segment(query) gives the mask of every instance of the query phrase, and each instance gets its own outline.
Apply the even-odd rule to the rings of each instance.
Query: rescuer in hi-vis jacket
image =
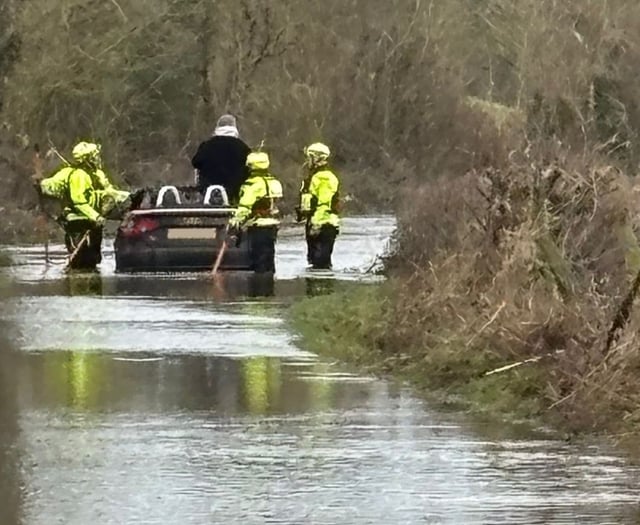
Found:
[[[270,162],[268,154],[264,152],[252,152],[247,157],[246,164],[249,170],[249,175],[246,181],[241,185],[238,205],[235,213],[229,224],[229,234],[231,238],[237,237],[242,233],[246,232],[249,240],[252,269],[257,273],[275,272],[275,244],[277,237],[278,227],[280,223],[277,202],[283,197],[282,184],[269,172]]]
[[[39,188],[43,195],[59,199],[63,207],[62,214],[58,219],[65,231],[65,243],[69,253],[74,253],[82,241],[82,245],[68,265],[72,268],[92,268],[101,261],[101,253],[102,231],[108,214],[118,206],[123,204],[129,196],[129,192],[117,190],[109,180],[101,165],[101,146],[87,142],[79,142],[72,150],[72,163],[63,167],[51,176],[39,182]]]
[[[305,161],[304,166],[308,171],[307,175],[302,183],[300,191],[300,202],[297,210],[297,220],[306,222],[305,233],[307,244],[307,262],[315,269],[331,269],[334,243],[339,232],[339,180],[329,166],[328,161],[330,154],[329,148],[321,143],[314,143],[304,148]]]

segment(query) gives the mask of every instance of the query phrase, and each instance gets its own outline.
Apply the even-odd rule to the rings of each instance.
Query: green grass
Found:
[[[322,355],[329,356],[376,371],[382,371],[384,358],[377,339],[381,334],[381,328],[378,324],[380,320],[380,302],[385,300],[380,285],[353,285],[338,293],[307,298],[294,304],[291,308],[291,321],[295,331],[299,334],[302,345],[311,351]]]
[[[396,340],[396,334],[390,321],[392,282],[380,284],[353,285],[335,294],[305,299],[292,305],[290,312],[291,323],[303,347],[317,354],[336,358],[370,373],[407,382],[419,392],[438,405],[509,420],[534,420],[543,413],[544,390],[543,371],[536,365],[527,365],[502,373],[486,376],[486,372],[506,364],[495,353],[477,346],[468,348],[456,334],[440,333],[438,339],[446,342],[432,348],[406,346]],[[433,334],[439,327],[416,327],[416,331],[427,329]]]

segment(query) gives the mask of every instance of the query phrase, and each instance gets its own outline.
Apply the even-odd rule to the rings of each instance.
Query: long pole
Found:
[[[215,276],[218,270],[223,258],[225,252],[227,248],[227,237],[229,228],[228,224],[224,231],[224,238],[221,246],[213,266],[211,273],[212,276]]]
[[[62,271],[67,271],[82,247],[86,243],[89,238],[90,234],[90,230],[87,230],[77,245],[72,253],[69,257]]]
[[[39,186],[39,184],[43,177],[42,161],[39,144],[34,144],[34,156],[33,161],[35,176],[35,189],[38,199],[38,203],[37,205],[41,221],[44,225],[44,232],[45,234],[44,243],[45,265],[48,266],[49,262],[49,235],[47,223],[47,216],[44,208],[42,195]]]
[[[51,141],[49,141],[50,151],[54,153],[65,165],[70,166],[71,166],[71,164],[57,149],[53,144]]]

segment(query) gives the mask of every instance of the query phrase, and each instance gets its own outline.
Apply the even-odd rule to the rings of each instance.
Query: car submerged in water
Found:
[[[116,272],[176,272],[211,271],[225,241],[229,221],[236,209],[230,206],[224,186],[209,186],[204,195],[195,187],[165,186],[158,189],[148,188],[138,191],[132,201],[131,209],[126,213],[116,233],[114,244],[116,267]],[[227,243],[219,266],[219,270],[257,270],[253,264],[249,236],[241,236],[237,242]]]

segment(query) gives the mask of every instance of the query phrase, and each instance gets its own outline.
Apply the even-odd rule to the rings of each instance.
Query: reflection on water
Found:
[[[103,276],[100,272],[82,273],[64,275],[57,283],[63,283],[62,293],[69,296],[88,295],[124,295],[155,296],[160,289],[162,294],[173,291],[176,295],[184,297],[191,297],[205,293],[207,298],[222,302],[244,297],[258,298],[265,297],[272,297],[275,293],[275,280],[272,274],[256,275],[250,273],[242,274],[227,274],[221,273],[214,278],[200,276],[189,279],[168,280],[168,278],[149,275],[132,277],[124,276],[116,278]]]
[[[14,355],[9,350],[8,343],[0,331],[0,524],[19,524],[22,505],[22,489],[23,483],[20,472],[21,458],[21,442],[18,421],[18,413]]]
[[[312,274],[305,269],[304,242],[298,230],[284,231],[278,249],[278,275],[266,279],[233,272],[213,281],[205,275],[115,275],[109,251],[99,273],[62,275],[63,252],[54,250],[53,264],[44,272],[41,252],[28,247],[15,250],[16,266],[0,271],[5,296],[0,311],[0,524],[86,525],[92,523],[194,524],[211,523],[448,523],[452,524],[635,523],[640,473],[601,443],[566,444],[545,433],[518,435],[474,431],[461,416],[436,414],[406,391],[297,349],[281,313],[297,297],[330,293],[341,288],[343,280],[361,278],[392,229],[394,222],[386,218],[348,219],[336,247],[335,275]]]
[[[100,273],[96,271],[94,272],[71,273],[63,278],[62,281],[65,285],[65,295],[71,296],[86,295],[103,295],[103,279]]]
[[[346,377],[321,379],[327,365],[263,358],[240,360],[195,358],[139,364],[90,356],[83,388],[70,387],[62,376],[33,377],[34,383],[21,391],[21,440],[27,464],[25,510],[28,523],[50,523],[49,516],[65,516],[65,523],[113,522],[132,523],[433,523],[576,523],[628,523],[638,496],[629,471],[620,459],[600,447],[581,447],[547,439],[488,441],[473,436],[459,420],[435,416],[404,392],[395,392],[379,382]],[[44,356],[32,355],[22,368],[32,370]],[[49,363],[43,370],[58,371],[66,365]],[[108,381],[94,381],[101,373]]]
[[[80,351],[59,351],[28,354],[22,357],[13,370],[19,372],[19,385],[16,397],[33,408],[46,411],[60,409],[82,412],[100,412],[112,410],[132,410],[136,412],[207,411],[218,414],[232,415],[247,413],[255,415],[284,414],[295,414],[328,407],[356,405],[364,400],[363,391],[352,387],[363,379],[345,372],[341,381],[331,381],[333,367],[326,363],[302,356],[289,359],[266,357],[254,357],[238,359],[211,356],[157,357],[129,357],[125,354],[116,356]]]

